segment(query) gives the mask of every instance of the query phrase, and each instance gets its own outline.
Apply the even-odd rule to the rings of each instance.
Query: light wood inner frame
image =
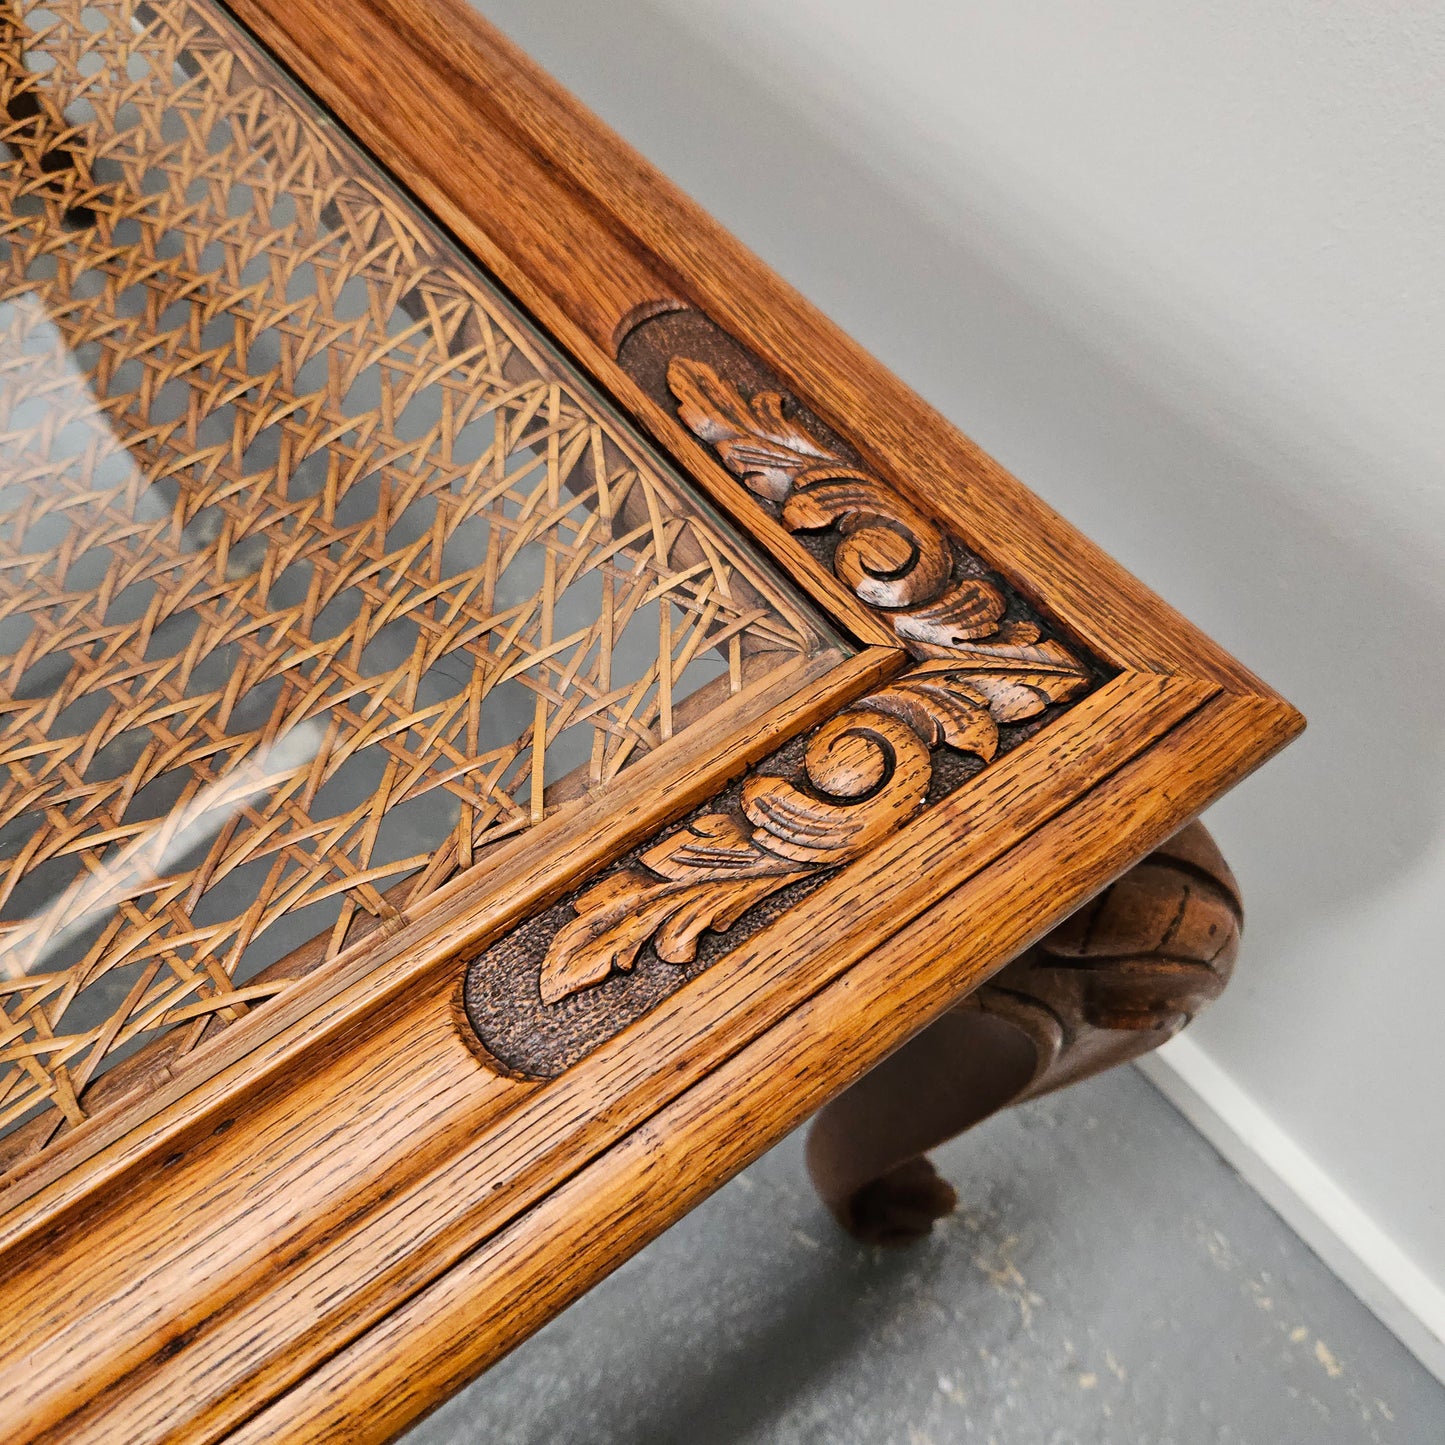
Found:
[[[668,797],[614,793],[597,834],[543,830],[482,896],[459,886],[365,960],[318,977],[281,1005],[265,1030],[231,1029],[219,1071],[189,1092],[160,1093],[147,1119],[97,1120],[83,1166],[70,1153],[28,1171],[0,1238],[10,1362],[0,1393],[6,1438],[125,1438],[272,1439],[331,1432],[384,1440],[406,1426],[1144,853],[1299,731],[1294,710],[1090,545],[857,348],[457,2],[239,0],[234,11],[515,295],[735,521],[750,532],[841,626],[872,647],[756,717],[755,746],[730,739],[693,763]],[[891,635],[613,361],[629,323],[659,302],[685,302],[713,317],[922,509],[946,516],[976,552],[1120,675],[826,884],[635,1025],[546,1086],[501,1079],[477,1063],[452,1013],[460,958],[695,802],[777,741],[825,717],[907,664]]]

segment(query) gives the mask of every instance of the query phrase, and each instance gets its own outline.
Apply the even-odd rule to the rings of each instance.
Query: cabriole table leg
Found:
[[[1237,885],[1207,830],[1195,821],[823,1109],[813,1123],[806,1148],[811,1177],[825,1203],[844,1229],[866,1242],[901,1243],[921,1237],[957,1204],[954,1189],[937,1174],[925,1153],[998,1111],[1141,1056],[1174,1035],[1222,991],[1233,969],[1242,917]]]

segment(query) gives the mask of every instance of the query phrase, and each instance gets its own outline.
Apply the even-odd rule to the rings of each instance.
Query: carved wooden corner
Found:
[[[653,347],[630,353],[630,370],[644,380],[785,530],[802,541],[893,645],[903,670],[885,685],[851,703],[763,762],[732,789],[650,840],[514,939],[504,939],[471,965],[464,993],[464,1008],[490,1058],[521,1077],[550,1077],[674,990],[743,934],[736,926],[766,905],[779,911],[825,875],[863,858],[915,817],[1099,685],[1108,672],[1051,631],[1031,607],[943,527],[870,469],[819,421],[763,383],[743,389],[708,358],[710,347],[726,347],[736,373],[739,348],[693,312],[642,326]],[[646,958],[651,982],[629,994],[615,986]],[[693,328],[688,350],[676,351],[665,327],[679,319]],[[659,985],[657,963],[677,970]]]
[[[748,779],[735,809],[704,814],[640,854],[635,866],[610,875],[575,899],[576,919],[553,938],[541,968],[540,993],[551,1004],[633,966],[644,943],[670,964],[691,962],[703,929],[724,931],[763,898],[818,871],[857,859],[920,809],[933,779],[932,752],[943,746],[990,763],[999,750],[1001,725],[1026,721],[1081,694],[1091,682],[1087,667],[1034,622],[1005,620],[1006,600],[998,586],[977,577],[957,576],[953,549],[942,529],[865,469],[858,468],[785,413],[778,392],[762,392],[749,400],[705,362],[674,356],[666,375],[681,418],[756,495],[779,507],[782,523],[792,532],[837,532],[832,569],[862,603],[877,609],[920,662],[893,684],[860,700],[822,725],[810,738],[798,778],[764,776]]]
[[[1182,669],[1154,660],[1147,624],[1128,625],[1131,639],[1143,636],[1142,662],[1106,657],[988,565],[951,523],[947,507],[889,479],[847,440],[787,390],[763,362],[701,313],[689,309],[647,315],[619,343],[618,364],[671,425],[708,449],[705,470],[721,466],[732,480],[719,494],[734,503],[746,493],[753,529],[873,652],[893,658],[892,677],[755,763],[746,775],[658,830],[576,891],[530,919],[471,960],[461,999],[481,1054],[505,1074],[552,1079],[795,909],[799,917],[813,892],[880,857],[896,854],[904,831],[922,837],[924,815],[948,799],[950,827],[1007,826],[998,808],[967,825],[964,797],[980,774],[1080,706],[1120,710],[1148,731],[1150,708],[1161,708],[1159,728],[1146,734],[1163,769],[1174,740],[1163,733],[1209,707],[1196,721],[1232,756],[1261,758],[1296,731],[1301,720],[1227,658],[1223,671],[1208,650]],[[1037,1020],[1060,1017],[1060,1050],[1046,1071],[1051,1082],[1095,1058],[1143,1051],[1137,1019],[1154,1029],[1165,961],[1102,967],[1087,950],[1088,995],[1068,1004],[1056,979],[1035,998]],[[969,1007],[970,1030],[1018,1034],[1028,988],[995,982]],[[1037,1086],[1035,1057],[1006,1047],[993,1060],[1000,1069],[1016,1051],[1026,1075],[990,1107]],[[1079,734],[1092,761],[1107,770],[1109,742],[1101,725]],[[1070,749],[1062,741],[1044,771],[1063,768]],[[1186,974],[1201,989],[1217,975]]]
[[[1221,992],[1233,971],[1242,918],[1236,883],[1206,830],[1196,821],[1158,849],[822,1110],[811,1128],[807,1152],[812,1181],[837,1221],[854,1236],[871,1243],[900,1243],[920,1238],[956,1205],[955,1193],[924,1155],[1008,1105],[1041,1095],[1141,1056],[1174,1035]]]

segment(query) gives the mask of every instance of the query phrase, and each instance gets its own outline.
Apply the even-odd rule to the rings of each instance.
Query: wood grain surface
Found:
[[[495,1360],[797,1124],[988,975],[995,952],[1016,953],[1058,918],[1050,909],[1061,891],[1076,896],[1101,889],[1128,854],[1117,849],[1119,823],[1125,818],[1159,842],[1188,816],[1162,782],[1183,755],[1219,764],[1262,722],[1255,709],[1217,700],[1171,731],[1160,746],[1113,774],[1079,801],[1074,816],[1082,847],[1061,853],[1057,838],[1036,832],[1009,852],[1010,867],[990,869],[858,959],[854,966],[793,1007],[784,1018],[575,1177],[566,1179],[523,1220],[504,1230],[257,1417],[237,1438],[249,1443],[277,1437],[323,1438],[334,1430],[359,1441],[386,1440]],[[786,1080],[786,1087],[759,1087],[764,1080]],[[670,1201],[660,1218],[657,1200]]]
[[[145,1112],[79,1125],[65,1151],[22,1172],[0,1203],[0,1309],[6,1322],[0,1434],[15,1441],[389,1439],[1115,879],[1300,730],[1299,714],[1051,512],[781,282],[456,0],[235,0],[234,11],[574,357],[585,371],[863,650],[814,662],[784,690],[746,697],[684,756],[644,759],[608,796],[538,822],[486,876],[445,883],[420,911],[329,962],[279,1000],[223,1031],[206,1078],[163,1081]],[[864,602],[857,584],[904,567],[891,538],[856,530],[858,567],[837,569],[741,484],[715,424],[701,429],[631,375],[617,351],[641,319],[688,306],[755,356],[794,403],[852,449],[848,465],[903,504],[916,542],[945,530],[1003,582],[1071,654],[1103,664],[1097,686],[933,804],[890,820],[858,855],[844,849],[809,890],[631,1023],[541,1083],[508,1077],[479,1055],[458,1003],[467,962],[522,920],[574,898],[607,867],[694,809],[707,808],[767,754],[893,686],[894,705],[870,713],[918,738],[913,702],[895,692],[910,657],[890,601]],[[842,762],[866,782],[870,758],[840,740]],[[766,426],[779,419],[756,395],[738,396]],[[729,400],[696,375],[702,408]]]

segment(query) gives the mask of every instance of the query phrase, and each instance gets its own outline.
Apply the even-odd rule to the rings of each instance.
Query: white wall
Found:
[[[554,0],[478,0],[481,9],[662,168],[987,449],[1303,708],[1312,730],[1210,816],[1245,889],[1250,916],[1240,980],[1192,1035],[1208,1067],[1400,1250],[1423,1299],[1445,1286],[1445,826],[1445,684],[1441,664],[1445,567],[1445,9],[1433,0],[1093,0],[638,0],[601,7]]]

